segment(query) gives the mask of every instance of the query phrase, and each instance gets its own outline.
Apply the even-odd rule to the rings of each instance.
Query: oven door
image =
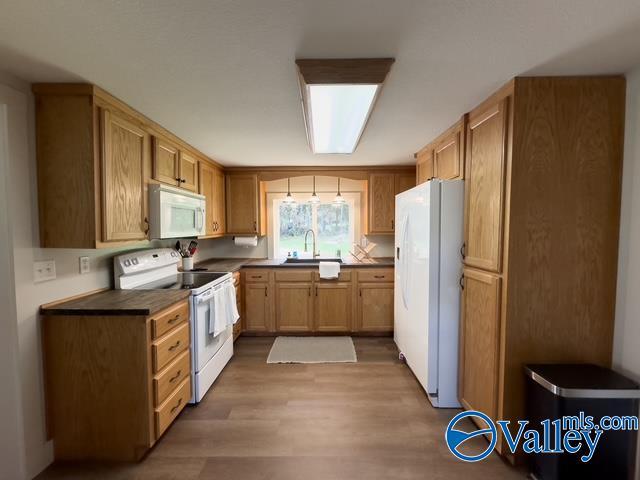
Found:
[[[215,337],[209,333],[209,326],[214,314],[213,309],[213,289],[209,289],[201,294],[194,297],[194,323],[193,328],[194,336],[192,346],[193,346],[194,364],[197,373],[203,369],[205,365],[209,362],[222,346],[232,333],[232,326],[228,327],[221,333]],[[218,288],[222,285],[214,287]]]
[[[172,238],[183,238],[200,236],[205,234],[205,200],[203,196],[186,192],[170,187],[159,185],[152,185],[150,189],[150,232],[151,238],[167,239]]]

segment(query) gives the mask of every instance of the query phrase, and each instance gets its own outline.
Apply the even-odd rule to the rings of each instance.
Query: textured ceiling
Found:
[[[411,154],[511,77],[520,74],[621,73],[640,62],[640,3],[636,0],[502,0],[244,0],[210,1],[0,0],[0,68],[29,81],[88,81],[99,85],[227,166],[287,165],[363,165],[411,163]],[[298,94],[294,62],[295,57],[379,57],[394,56],[396,61],[358,148],[353,155],[312,155],[307,145]]]

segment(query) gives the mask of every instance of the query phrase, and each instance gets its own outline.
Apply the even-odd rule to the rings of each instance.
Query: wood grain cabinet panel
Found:
[[[260,201],[260,187],[257,174],[234,174],[226,176],[226,225],[227,233],[234,234],[241,234],[260,235],[264,234],[261,228]]]
[[[360,283],[358,286],[358,330],[362,331],[377,332],[382,332],[393,331],[394,323],[394,283]]]
[[[499,339],[500,325],[501,279],[496,275],[465,268],[464,273],[464,283],[461,322],[461,335],[460,400],[466,408],[483,412],[496,420],[497,404],[499,361]]]
[[[224,210],[224,174],[216,167],[204,161],[200,161],[198,178],[199,182],[199,193],[205,196],[206,206],[206,228],[205,237],[216,237],[224,235],[225,231]]]
[[[276,285],[276,330],[280,332],[284,331],[295,332],[308,332],[313,330],[313,299],[312,294],[313,284],[310,282],[298,282],[292,283],[278,282]]]
[[[164,369],[154,377],[154,399],[156,407],[161,405],[167,398],[190,374],[190,352],[187,350],[182,353]]]
[[[351,330],[352,318],[352,284],[343,282],[334,283],[330,282],[315,284],[315,330],[319,332],[346,332]]]
[[[394,232],[395,214],[395,207],[394,203],[395,191],[395,179],[392,174],[384,173],[374,173],[369,175],[369,229],[370,233],[375,234],[385,233],[386,234]]]
[[[179,169],[180,187],[190,191],[196,192],[198,189],[198,162],[196,158],[188,153],[181,150],[179,158]]]
[[[395,189],[393,203],[395,209],[395,194],[396,195],[412,188],[416,185],[416,177],[415,173],[406,173],[408,174],[400,173],[396,173],[394,176],[394,185]],[[394,211],[395,216],[395,210]]]
[[[213,212],[213,220],[215,224],[215,235],[224,235],[226,232],[225,188],[225,176],[223,171],[219,168],[214,168],[213,180],[214,184],[213,195],[214,199],[212,204]]]
[[[245,325],[247,330],[255,332],[265,332],[272,331],[271,322],[271,304],[272,300],[270,292],[270,284],[266,283],[251,283],[247,282],[244,286],[245,311]]]
[[[471,266],[494,272],[500,272],[502,265],[504,207],[507,128],[507,114],[508,98],[504,98],[485,108],[470,114],[467,130],[465,198],[465,264]]]
[[[157,137],[153,137],[153,178],[158,181],[174,186],[179,186],[179,162],[180,152],[178,147],[170,142]]]
[[[462,169],[461,144],[460,140],[461,132],[457,130],[452,132],[440,141],[436,146],[434,150],[434,176],[442,180],[452,180],[462,178],[463,174]]]
[[[102,110],[103,140],[102,171],[102,193],[103,241],[107,242],[114,241],[143,240],[147,238],[145,215],[144,180],[144,171],[150,137],[144,130],[115,113],[108,110]]]
[[[157,408],[155,412],[155,418],[156,436],[159,438],[167,429],[185,407],[191,397],[191,378],[189,375],[179,386],[164,403]]]
[[[428,147],[420,152],[416,154],[416,184],[420,184],[425,182],[429,180],[435,176],[433,149]]]

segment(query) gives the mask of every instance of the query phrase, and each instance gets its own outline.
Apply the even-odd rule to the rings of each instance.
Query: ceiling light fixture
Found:
[[[287,178],[287,186],[288,184],[287,190],[287,194],[283,202],[287,204],[292,204],[296,203],[296,201],[294,197],[292,195],[290,189],[290,178]]]
[[[313,153],[336,154],[350,154],[355,151],[385,79],[394,61],[394,58],[376,58],[372,59],[296,59],[299,76],[301,99],[308,142]]]
[[[339,206],[345,203],[345,200],[340,191],[340,177],[338,177],[338,183],[337,194],[333,201],[334,206]]]
[[[316,187],[315,176],[313,176],[313,191],[312,195],[309,200],[310,203],[312,204],[316,204],[320,203],[320,199],[316,192]]]

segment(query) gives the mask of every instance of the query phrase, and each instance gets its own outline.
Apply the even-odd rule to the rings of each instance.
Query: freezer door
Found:
[[[395,283],[394,310],[395,314],[394,337],[409,366],[427,393],[436,394],[438,387],[438,311],[440,219],[440,181],[429,181],[396,196],[396,219],[400,221],[396,235]]]

